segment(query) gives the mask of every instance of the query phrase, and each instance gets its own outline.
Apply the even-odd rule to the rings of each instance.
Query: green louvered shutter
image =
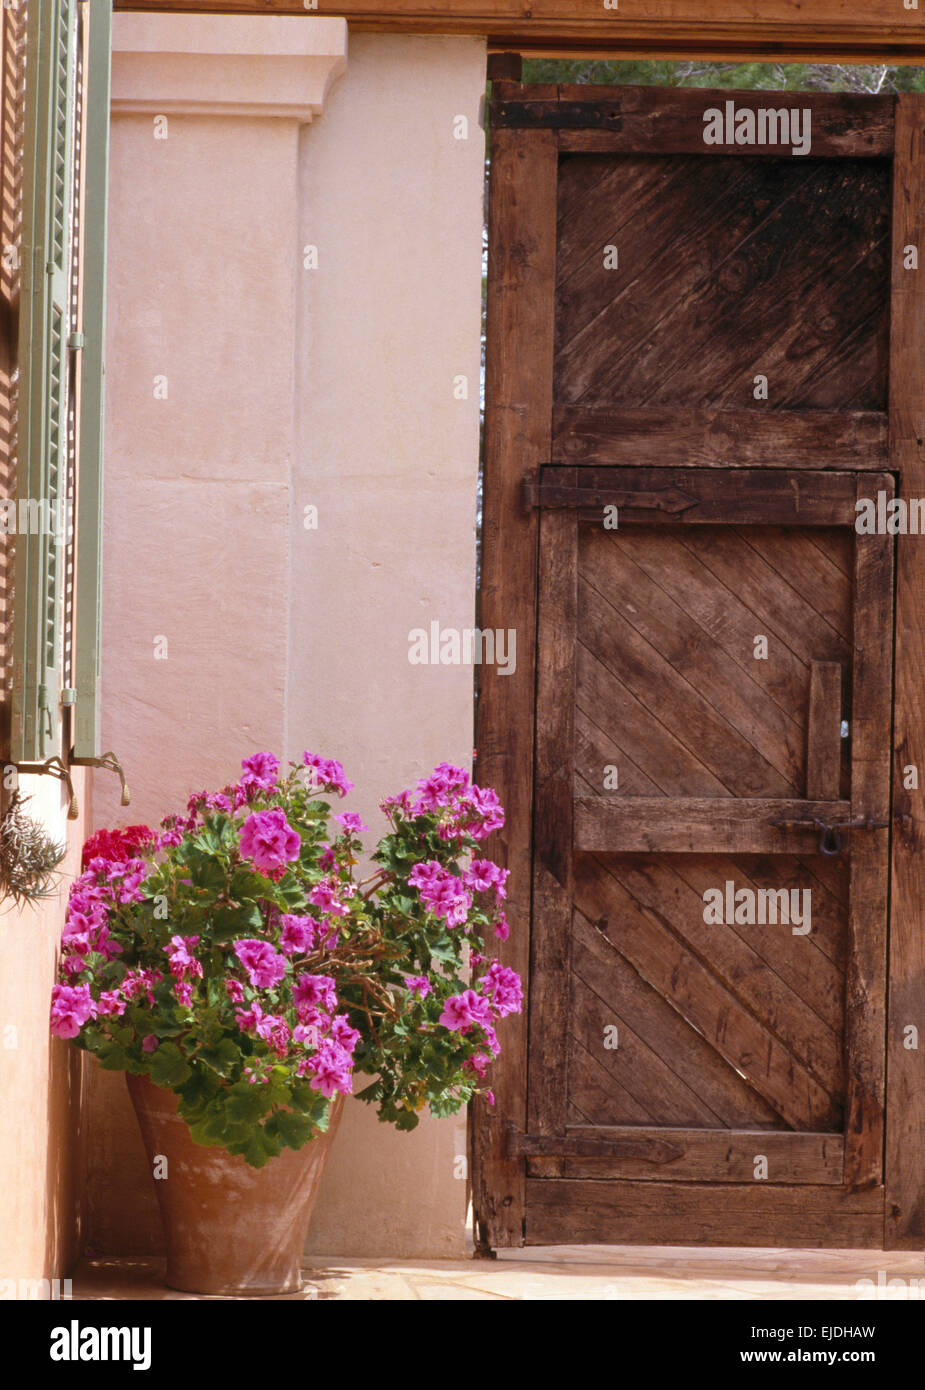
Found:
[[[84,215],[82,231],[82,329],[84,342],[81,365],[79,466],[77,475],[76,638],[74,670],[76,693],[73,760],[95,759],[100,753],[101,550],[102,546],[103,462],[106,251],[111,67],[111,0],[91,0],[85,85],[87,93],[82,148],[84,179]]]
[[[17,497],[34,504],[35,529],[20,518],[16,543],[14,667],[12,714],[12,757],[16,763],[35,763],[60,753],[59,695],[61,682],[63,547],[48,520],[56,519],[66,485],[71,268],[70,248],[74,150],[74,85],[77,0],[37,0],[29,6],[26,86],[17,445]]]

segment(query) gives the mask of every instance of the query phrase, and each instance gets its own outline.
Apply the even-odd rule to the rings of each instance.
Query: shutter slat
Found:
[[[30,7],[27,56],[22,246],[24,267],[18,352],[20,368],[17,451],[17,492],[19,500],[38,500],[38,529],[18,533],[16,546],[14,664],[12,715],[12,758],[18,763],[35,763],[60,754],[61,555],[55,525],[66,475],[69,231],[74,110],[73,93],[77,0],[46,0]]]
[[[87,71],[87,93],[83,149],[86,225],[93,230],[83,238],[83,346],[81,365],[81,423],[76,505],[77,522],[76,555],[76,623],[74,760],[97,758],[101,754],[99,697],[101,633],[101,596],[105,343],[106,319],[106,244],[108,185],[111,51],[111,0],[91,0]]]

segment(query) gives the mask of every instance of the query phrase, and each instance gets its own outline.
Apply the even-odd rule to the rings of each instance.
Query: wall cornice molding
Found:
[[[347,23],[339,18],[258,17],[172,14],[121,14],[113,17],[112,113],[283,118],[307,124],[322,115],[327,93],[347,66]]]

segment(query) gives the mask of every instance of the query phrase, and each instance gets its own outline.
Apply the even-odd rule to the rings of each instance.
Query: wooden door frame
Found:
[[[507,1019],[494,1072],[495,1107],[480,1099],[472,1106],[473,1205],[478,1243],[496,1248],[525,1244],[526,1164],[511,1136],[527,1128],[527,1028],[531,940],[539,511],[523,503],[523,480],[554,457],[552,431],[557,182],[559,149],[620,149],[620,132],[567,130],[552,123],[494,128],[490,184],[482,575],[479,626],[517,629],[517,670],[503,679],[491,666],[480,669],[477,780],[496,789],[508,815],[497,852],[509,869],[511,935],[501,957],[523,976],[525,1013]],[[917,905],[925,896],[925,867],[917,862],[925,824],[916,794],[903,789],[903,769],[913,764],[925,778],[925,537],[898,535],[896,557],[896,623],[891,886],[887,1023],[886,1143],[883,1223],[867,1221],[870,1245],[919,1250],[925,1240],[925,1122],[925,938]],[[903,247],[919,244],[925,225],[925,153],[925,95],[884,98],[890,109],[889,136],[878,149],[814,147],[814,154],[893,153],[893,195],[888,470],[896,474],[899,497],[925,497],[925,286],[921,271],[904,270]],[[496,101],[554,103],[589,99],[591,90],[495,83]],[[546,1240],[594,1240],[593,1213],[587,1222],[558,1230],[554,1218],[542,1225]],[[668,90],[679,113],[705,101],[704,92]],[[695,146],[681,131],[674,150],[660,136],[658,153],[689,152]],[[919,1050],[904,1047],[905,1029],[912,1025],[922,1034]],[[564,788],[555,780],[542,789],[561,802]],[[869,1219],[872,1193],[858,1194]],[[609,101],[614,93],[595,88],[593,97]],[[633,1240],[634,1222],[627,1220],[627,1241]]]
[[[636,58],[709,58],[727,61],[869,62],[920,63],[925,59],[925,16],[893,0],[866,0],[856,13],[849,13],[842,0],[764,0],[759,13],[749,0],[673,0],[670,18],[666,18],[664,0],[620,0],[619,8],[607,9],[600,3],[577,4],[575,0],[537,0],[529,6],[518,0],[397,0],[340,0],[335,12],[360,32],[463,35],[487,38],[490,46],[499,50],[515,48],[541,55],[601,55]],[[114,0],[115,11],[195,11],[217,14],[306,15],[310,0]],[[314,0],[313,15],[327,11],[325,0]]]

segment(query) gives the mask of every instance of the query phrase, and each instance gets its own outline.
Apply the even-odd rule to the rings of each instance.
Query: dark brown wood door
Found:
[[[513,931],[504,956],[525,975],[529,1007],[498,1064],[496,1109],[475,1111],[473,1187],[477,1232],[488,1245],[595,1242],[882,1245],[887,1190],[887,1225],[915,1240],[924,1193],[899,1150],[907,1124],[885,1107],[888,1046],[896,1095],[911,1096],[916,1073],[886,1012],[892,784],[894,529],[858,527],[858,502],[875,501],[881,523],[896,488],[908,492],[897,324],[911,321],[898,264],[908,252],[909,148],[897,164],[894,100],[641,89],[537,88],[495,84],[489,260],[485,531],[481,626],[517,629],[517,674],[481,673],[477,774],[503,795]],[[704,145],[709,109],[724,113],[725,131],[758,129],[769,104],[794,137],[810,113],[812,148]],[[892,985],[908,1011],[918,951],[904,913],[895,940],[904,962]],[[911,803],[901,792],[900,882],[913,846]],[[911,760],[907,709],[897,777]],[[919,564],[901,535],[899,568]]]

